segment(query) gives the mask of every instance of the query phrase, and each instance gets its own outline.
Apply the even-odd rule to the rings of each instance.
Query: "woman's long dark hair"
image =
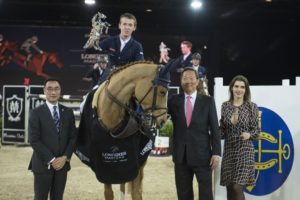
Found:
[[[234,77],[231,81],[229,85],[229,92],[230,96],[229,101],[233,102],[233,92],[232,90],[234,85],[236,81],[240,81],[244,82],[245,86],[245,89],[244,102],[250,102],[251,100],[251,95],[249,83],[248,79],[244,76],[242,75],[238,75]]]

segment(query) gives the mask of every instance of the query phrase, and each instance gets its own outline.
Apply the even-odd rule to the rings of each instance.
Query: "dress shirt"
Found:
[[[184,104],[185,114],[186,112],[186,104],[187,96],[191,96],[190,100],[192,104],[192,111],[194,108],[195,102],[197,95],[197,91],[196,91],[190,95],[189,95],[185,93],[184,92],[185,95],[185,99]],[[219,158],[222,156],[216,155],[211,155]]]
[[[59,119],[60,118],[59,107],[57,102],[55,105],[54,105],[47,101],[46,102],[46,103],[51,113],[53,119],[54,116],[53,115],[54,108],[52,107],[57,106],[57,110],[56,110],[58,114]]]
[[[192,53],[188,53],[188,54],[183,55],[183,60],[187,60],[185,59]]]
[[[199,65],[193,65],[193,68],[198,72]]]
[[[186,114],[186,104],[187,96],[190,96],[191,97],[190,100],[192,104],[192,111],[194,108],[194,106],[197,94],[197,91],[195,91],[195,92],[190,95],[189,95],[185,93],[185,99],[184,103],[185,107],[184,105],[185,112]]]
[[[120,38],[121,45],[120,48],[120,52],[121,52],[127,43],[131,38],[130,36],[128,39],[124,40]]]
[[[57,103],[54,105],[47,101],[46,102],[46,103],[48,107],[50,110],[52,117],[53,119],[54,115],[53,117],[53,112],[54,108],[52,107],[57,106],[57,109],[56,110],[58,114],[58,115],[60,119],[59,108],[58,103]],[[56,158],[57,157],[53,157],[48,163],[48,167],[49,171],[51,168],[51,164]]]
[[[99,72],[100,76],[102,75],[103,71],[99,66],[98,70],[99,68]]]

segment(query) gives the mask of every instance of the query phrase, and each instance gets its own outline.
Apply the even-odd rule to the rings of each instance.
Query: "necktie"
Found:
[[[59,133],[60,127],[60,121],[57,110],[57,106],[53,106],[53,119],[57,130]]]
[[[189,127],[191,121],[192,115],[192,109],[191,96],[187,96],[186,99],[187,97],[186,102],[186,119],[187,127]]]

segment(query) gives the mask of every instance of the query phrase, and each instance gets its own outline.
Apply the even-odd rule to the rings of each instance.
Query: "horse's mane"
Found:
[[[154,64],[154,62],[150,61],[141,60],[143,61],[139,61],[131,62],[125,65],[115,68],[110,74],[107,79],[107,80],[111,80],[109,79],[115,74],[133,65],[138,64]]]

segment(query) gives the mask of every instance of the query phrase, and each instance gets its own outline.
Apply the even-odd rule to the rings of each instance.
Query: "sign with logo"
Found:
[[[30,96],[29,101],[29,110],[31,110],[39,106],[44,104],[45,102],[45,100],[40,98],[38,95],[44,94],[43,90],[43,86],[39,85],[30,85],[29,88],[29,92]]]
[[[4,86],[3,89],[3,121],[2,142],[5,143],[22,143],[26,142],[25,139],[25,120],[26,116],[25,109],[26,93],[27,87],[25,86]]]
[[[254,143],[256,155],[255,156],[256,182],[256,186],[248,186],[244,188],[245,192],[254,195],[258,196],[265,195],[269,194],[275,191],[282,186],[288,177],[292,168],[294,159],[294,149],[293,140],[290,132],[288,127],[282,118],[276,113],[268,108],[260,107],[260,116],[261,132],[258,138]],[[269,180],[272,176],[272,181]]]
[[[127,156],[127,152],[125,151],[120,151],[118,146],[115,145],[110,148],[110,152],[102,152],[101,156],[102,156],[103,161],[107,163],[108,162],[126,162],[128,160]]]
[[[181,89],[177,86],[170,86],[168,92],[169,94],[167,95],[171,96],[177,94],[179,94],[180,90]]]

